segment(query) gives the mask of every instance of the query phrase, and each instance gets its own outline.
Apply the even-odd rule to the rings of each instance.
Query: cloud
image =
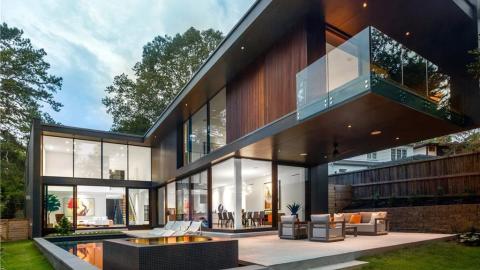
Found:
[[[64,78],[63,90],[56,95],[56,99],[65,105],[59,113],[46,109],[56,120],[66,125],[108,130],[111,125],[111,119],[106,112],[101,100],[104,96],[104,88],[112,83],[114,76],[123,73],[132,75],[131,67],[141,59],[143,45],[158,35],[173,35],[186,30],[191,26],[201,29],[213,28],[220,30],[226,34],[249,8],[254,0],[233,1],[229,0],[168,0],[156,1],[152,0],[138,1],[133,0],[101,1],[81,0],[77,1],[49,0],[38,1],[34,0],[2,0],[1,19],[10,25],[23,29],[26,37],[30,38],[34,46],[45,49],[47,53],[47,60],[51,65],[51,73]]]

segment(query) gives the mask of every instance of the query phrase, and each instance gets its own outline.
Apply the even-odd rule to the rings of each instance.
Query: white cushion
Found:
[[[282,222],[289,223],[294,223],[296,220],[296,216],[290,215],[291,216],[286,215],[285,216],[281,216],[281,222],[284,223]]]
[[[334,214],[333,219],[334,217],[334,222],[344,221],[345,220],[344,215],[343,213],[337,213],[339,214]]]
[[[330,220],[330,215],[328,214],[319,214],[315,215],[311,215],[311,221],[314,223],[328,223]]]

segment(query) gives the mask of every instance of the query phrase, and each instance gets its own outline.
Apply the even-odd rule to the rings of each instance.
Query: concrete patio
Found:
[[[284,240],[280,239],[275,235],[270,235],[238,238],[239,244],[239,256],[241,261],[264,266],[273,269],[324,269],[319,267],[335,265],[340,265],[354,261],[358,258],[363,256],[376,254],[405,247],[412,246],[431,241],[446,240],[452,238],[454,235],[442,234],[408,233],[391,232],[387,235],[383,236],[361,236],[355,237],[348,235],[345,241],[328,243],[316,242],[311,242],[307,240]],[[335,267],[327,269],[340,269]]]

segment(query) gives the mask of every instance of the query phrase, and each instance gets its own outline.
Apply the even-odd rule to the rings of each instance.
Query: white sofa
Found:
[[[77,225],[82,226],[110,226],[111,220],[109,220],[107,216],[78,216],[77,219]]]
[[[384,235],[388,234],[389,226],[389,221],[387,217],[387,212],[380,211],[378,212],[367,212],[345,213],[339,213],[334,215],[335,220],[343,220],[346,222],[346,226],[349,227],[353,226],[357,228],[357,233],[360,235]],[[361,222],[355,224],[349,223],[350,219],[353,214],[359,214],[361,217]]]

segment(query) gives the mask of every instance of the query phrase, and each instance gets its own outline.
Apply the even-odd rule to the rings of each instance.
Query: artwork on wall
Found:
[[[91,198],[77,198],[77,216],[94,216],[95,212],[95,199]],[[67,213],[67,216],[73,216],[73,200],[71,197],[70,199],[64,198],[64,202],[68,200],[68,202],[63,204],[66,206],[65,213]]]
[[[264,209],[267,210],[271,210],[272,208],[272,187],[271,182],[266,182],[268,183],[264,183]]]

